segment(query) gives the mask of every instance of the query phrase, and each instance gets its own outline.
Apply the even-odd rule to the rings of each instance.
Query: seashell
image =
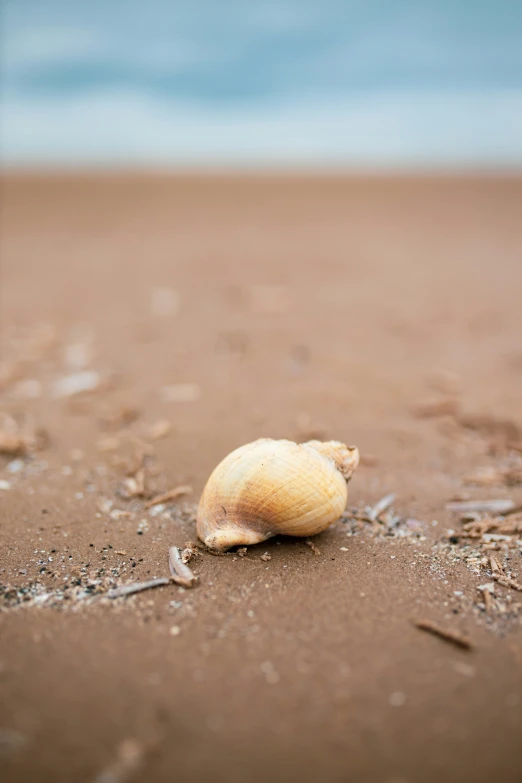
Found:
[[[314,440],[301,444],[286,440],[263,438],[243,446],[230,453],[213,471],[205,487],[199,504],[197,518],[197,532],[199,537],[211,550],[225,551],[233,546],[256,544],[276,535],[310,536],[320,532],[339,519],[345,508],[347,500],[347,483],[359,462],[359,450],[336,441],[322,442]]]

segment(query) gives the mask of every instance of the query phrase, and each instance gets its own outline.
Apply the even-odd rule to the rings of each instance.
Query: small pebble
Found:
[[[389,702],[390,706],[396,707],[400,707],[404,705],[406,701],[406,695],[402,692],[398,691],[391,694],[389,698]]]

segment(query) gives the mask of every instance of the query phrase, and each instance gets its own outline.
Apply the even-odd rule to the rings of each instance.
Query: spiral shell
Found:
[[[359,453],[356,447],[349,447],[337,441],[324,442],[316,441],[299,444],[286,440],[275,440],[264,438],[245,445],[232,452],[215,468],[205,487],[198,507],[197,532],[200,539],[211,549],[225,551],[233,546],[259,543],[275,535],[311,536],[324,530],[341,516],[347,502],[347,483],[359,462]]]

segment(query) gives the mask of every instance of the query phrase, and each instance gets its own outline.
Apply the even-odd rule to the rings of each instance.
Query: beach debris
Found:
[[[486,612],[490,615],[495,608],[495,604],[493,599],[494,591],[494,582],[478,586],[478,591],[482,593],[483,598]]]
[[[518,582],[514,579],[502,573],[497,574],[492,574],[492,577],[499,585],[513,589],[519,592],[522,592],[522,584]]]
[[[5,728],[0,728],[0,759],[4,759],[20,751],[27,744],[27,737],[15,729]]]
[[[192,493],[192,487],[188,485],[180,485],[156,496],[149,500],[145,504],[145,508],[148,509],[160,504],[165,504],[171,502],[185,495]]]
[[[479,486],[492,486],[496,485],[515,486],[522,484],[522,461],[518,458],[505,465],[482,467],[464,477],[462,482],[465,484]]]
[[[446,510],[463,513],[474,512],[483,512],[501,515],[514,510],[516,506],[514,502],[510,499],[493,499],[489,500],[480,500],[454,501],[448,502],[445,506]]]
[[[52,387],[52,391],[54,398],[58,399],[71,397],[82,393],[96,390],[101,385],[101,376],[97,371],[91,370],[83,370],[63,377],[55,381]]]
[[[368,514],[369,519],[373,522],[378,521],[380,516],[387,510],[391,507],[396,497],[394,493],[390,493],[381,498],[370,510]]]
[[[467,522],[463,524],[463,531],[458,535],[463,538],[474,538],[478,539],[482,538],[487,542],[497,540],[506,540],[506,538],[514,534],[522,533],[522,519],[513,519],[502,517],[498,517],[493,519],[489,518],[478,519]]]
[[[472,644],[470,640],[457,632],[452,630],[442,628],[436,624],[429,620],[420,620],[415,622],[415,627],[421,630],[432,634],[462,649],[469,650],[472,648]]]
[[[143,745],[134,739],[126,739],[118,747],[115,760],[113,761],[94,778],[93,783],[127,783],[136,774],[143,763],[145,752]]]
[[[167,385],[160,388],[160,396],[163,402],[168,403],[193,402],[201,398],[201,385],[194,383],[179,383],[177,384]]]
[[[488,414],[462,414],[458,416],[458,422],[463,429],[467,429],[475,432],[489,443],[489,451],[493,454],[501,454],[511,450],[522,450],[522,430],[520,426],[513,421],[505,419],[499,419]]]
[[[24,437],[18,434],[5,432],[0,431],[0,453],[8,455],[13,455],[24,454],[29,450],[27,441]]]
[[[156,422],[148,427],[147,434],[150,439],[154,441],[159,440],[167,436],[172,430],[172,424],[169,420],[165,419],[161,419]]]
[[[319,555],[322,553],[313,541],[309,539],[307,539],[306,541],[305,539],[305,544],[310,548],[315,555]]]
[[[130,511],[119,509],[112,509],[109,513],[110,518],[114,520],[127,519],[133,517]]]
[[[292,376],[300,376],[310,361],[310,350],[307,345],[297,344],[292,346],[291,345],[285,364],[288,374]]]
[[[390,706],[395,707],[399,707],[403,706],[406,702],[407,698],[405,692],[397,691],[390,694],[389,698],[389,702]]]
[[[180,586],[187,588],[193,588],[198,581],[198,578],[184,561],[181,550],[175,546],[171,546],[169,549],[169,566],[173,581]]]
[[[187,564],[195,557],[200,554],[200,549],[197,543],[190,541],[185,544],[184,548],[181,553],[181,558],[183,563]]]
[[[89,323],[78,324],[72,328],[69,338],[69,342],[66,343],[63,350],[63,357],[64,363],[68,369],[78,371],[85,369],[92,361],[94,357],[94,329]]]
[[[174,289],[163,286],[156,286],[151,289],[150,296],[150,306],[152,315],[162,318],[173,316],[178,312],[181,299],[179,293]]]
[[[272,557],[268,552],[265,552],[264,554],[260,556],[260,560],[264,562],[268,562],[271,561]]]
[[[143,497],[146,493],[146,483],[145,472],[143,468],[139,468],[134,474],[135,475],[128,476],[122,481],[119,492],[121,496],[127,499],[135,497]]]
[[[414,411],[415,415],[420,418],[432,418],[444,416],[452,416],[456,415],[459,409],[459,402],[453,395],[444,397],[429,399],[422,401],[415,406]]]
[[[127,427],[141,417],[141,411],[136,405],[120,405],[114,409],[108,410],[99,417],[101,425],[106,429],[115,431]]]
[[[173,579],[166,577],[160,577],[143,582],[124,585],[112,588],[105,594],[108,598],[113,599],[130,595],[158,587],[167,585],[171,583]]]
[[[27,432],[22,430],[18,422],[13,418],[6,414],[0,414],[0,453],[10,456],[22,456],[28,453],[42,449],[47,446],[49,439],[48,433],[42,428],[35,429]]]
[[[460,660],[452,661],[452,668],[458,673],[465,677],[472,678],[476,675],[476,668]]]

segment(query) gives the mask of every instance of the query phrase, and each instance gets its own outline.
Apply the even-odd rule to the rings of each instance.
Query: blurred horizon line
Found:
[[[169,179],[177,177],[191,179],[299,179],[327,180],[344,179],[378,179],[431,180],[461,179],[522,180],[522,163],[514,165],[510,163],[496,164],[432,166],[426,165],[413,165],[409,166],[392,163],[388,166],[362,165],[358,166],[334,164],[316,165],[308,163],[302,164],[280,164],[276,165],[252,164],[209,165],[147,164],[123,164],[119,165],[83,163],[65,164],[49,164],[9,163],[0,165],[0,179],[71,179],[75,178],[88,179],[103,178],[126,179]]]

